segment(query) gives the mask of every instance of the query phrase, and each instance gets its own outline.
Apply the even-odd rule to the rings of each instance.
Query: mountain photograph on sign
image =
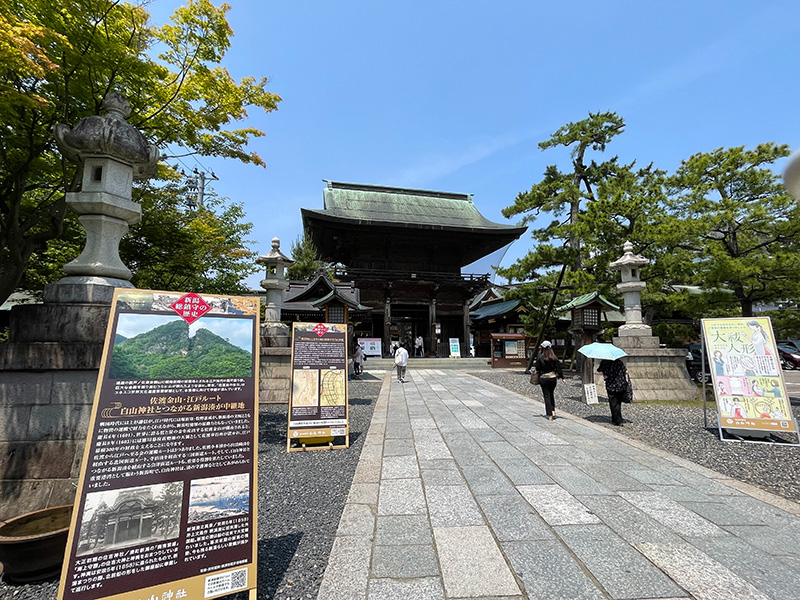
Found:
[[[112,353],[109,374],[110,379],[225,378],[252,376],[252,352],[247,348],[252,348],[252,322],[220,318],[203,318],[190,325],[178,317],[159,315],[121,314],[118,324],[118,329]]]

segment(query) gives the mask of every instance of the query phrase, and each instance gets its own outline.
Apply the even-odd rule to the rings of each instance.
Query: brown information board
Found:
[[[324,448],[349,447],[348,409],[347,352],[347,325],[324,323],[294,323],[292,339],[291,382],[287,446],[288,451]]]
[[[113,302],[84,456],[59,592],[59,600],[93,600],[101,597],[125,600],[158,600],[203,599],[256,588],[257,418],[259,302],[257,298],[116,289]]]

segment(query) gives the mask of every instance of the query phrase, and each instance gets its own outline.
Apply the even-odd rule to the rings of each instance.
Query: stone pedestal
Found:
[[[0,521],[29,511],[71,503],[73,499],[97,381],[110,305],[90,304],[45,304],[23,305],[12,308],[8,342],[0,346]]]
[[[692,401],[699,398],[699,390],[691,379],[685,366],[686,349],[660,348],[658,336],[633,337],[626,337],[621,336],[613,338],[613,345],[624,349],[629,356],[624,360],[633,385],[635,401]]]

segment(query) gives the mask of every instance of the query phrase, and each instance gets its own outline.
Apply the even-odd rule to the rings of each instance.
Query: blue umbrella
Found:
[[[628,355],[624,350],[608,343],[595,342],[581,347],[577,350],[586,357],[594,359],[601,359],[614,360]]]

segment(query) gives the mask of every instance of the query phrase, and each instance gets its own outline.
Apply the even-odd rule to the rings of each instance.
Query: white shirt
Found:
[[[405,367],[407,365],[408,357],[408,351],[403,347],[399,347],[395,353],[395,363],[397,366],[401,366]]]

